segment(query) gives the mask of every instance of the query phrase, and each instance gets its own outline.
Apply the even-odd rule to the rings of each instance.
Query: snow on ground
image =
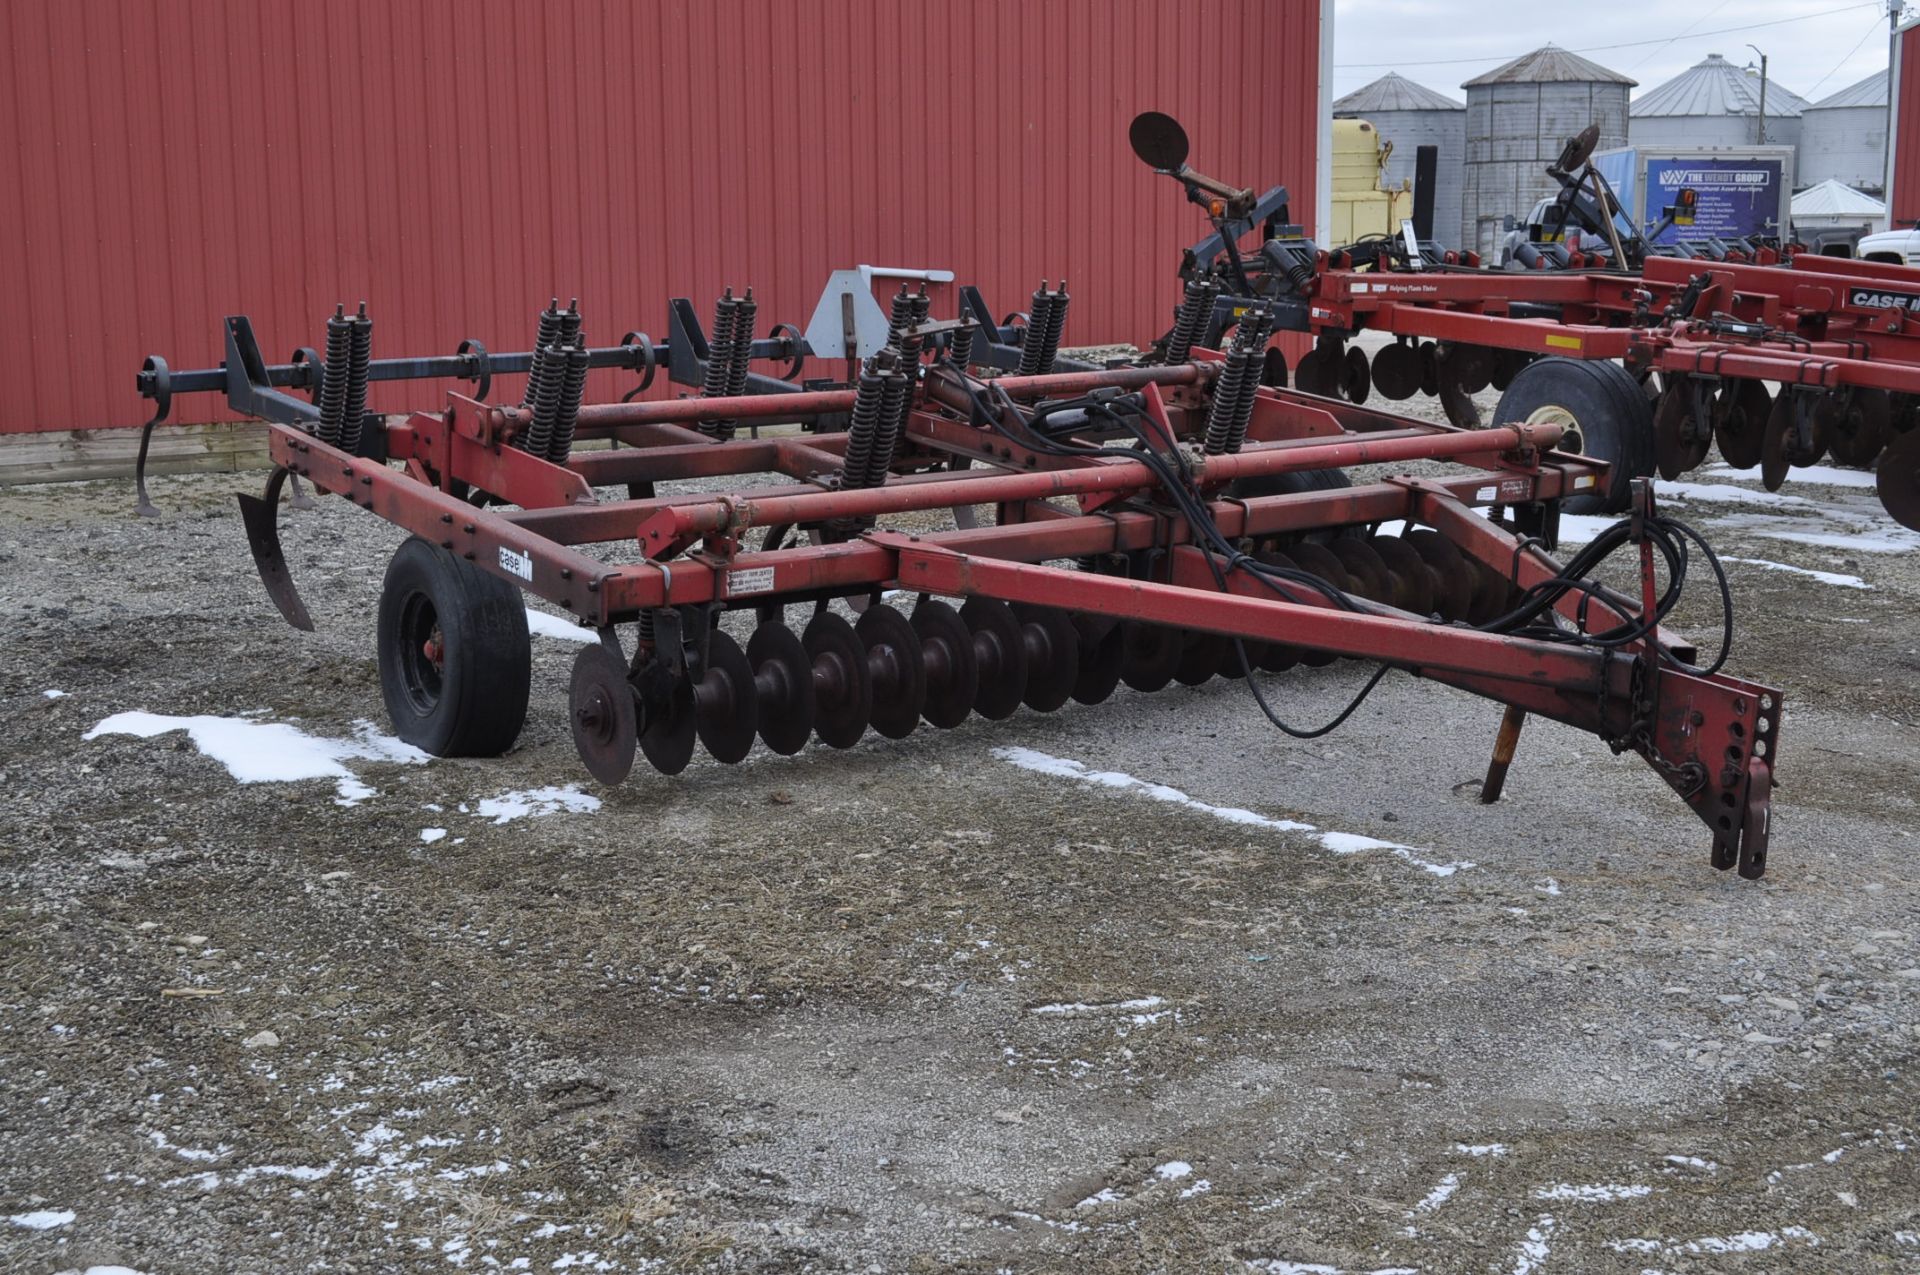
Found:
[[[599,639],[594,629],[580,625],[571,620],[529,607],[526,610],[528,630],[531,635],[584,644],[596,643]]]
[[[1093,770],[1080,762],[1015,745],[993,748],[992,755],[1019,768],[1044,775],[1068,779],[1115,790],[1133,792],[1158,801],[1179,805],[1230,823],[1281,831],[1313,834],[1325,850],[1341,856],[1383,849],[1433,875],[1444,877],[1475,865],[1469,861],[1437,861],[1422,856],[1430,852],[1357,834],[1320,830],[1314,825],[1295,820],[1269,817],[1241,808],[1215,806],[1195,799],[1178,789],[1118,772]]]
[[[581,791],[577,785],[556,786],[548,785],[536,789],[512,791],[475,802],[474,813],[497,824],[505,824],[521,818],[546,816],[564,811],[568,813],[590,813],[599,809],[603,803],[599,798]]]
[[[338,805],[355,805],[376,794],[342,763],[357,760],[417,764],[429,761],[429,754],[392,736],[381,733],[369,721],[354,722],[354,739],[343,739],[312,735],[288,723],[207,715],[175,716],[136,711],[117,713],[99,722],[82,737],[88,741],[104,735],[129,735],[145,739],[184,730],[200,754],[220,762],[239,783],[284,782],[323,778],[336,781]]]
[[[1876,485],[1876,477],[1871,471],[1816,465],[1792,468],[1790,475],[1790,481],[1859,489],[1873,489]],[[1721,462],[1695,471],[1702,476],[1718,480],[1759,484],[1763,481],[1760,469],[1756,467],[1745,470],[1735,469]]]
[[[10,1215],[8,1220],[13,1226],[33,1230],[48,1230],[71,1224],[77,1215],[71,1210],[37,1210],[33,1211]]]
[[[1552,1186],[1539,1188],[1534,1193],[1535,1199],[1561,1201],[1574,1201],[1590,1203],[1603,1203],[1643,1197],[1652,1193],[1653,1187],[1642,1185],[1588,1184],[1557,1184]]]
[[[1863,590],[1870,590],[1875,587],[1857,575],[1805,568],[1765,560],[1740,557],[1723,556],[1718,559],[1723,564],[1742,564],[1809,577],[1826,584]]]

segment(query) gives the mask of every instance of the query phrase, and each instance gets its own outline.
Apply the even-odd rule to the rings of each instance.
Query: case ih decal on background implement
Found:
[[[1608,461],[1617,470],[1608,488],[1568,507],[1578,512],[1624,510],[1632,478],[1656,472],[1670,479],[1703,462],[1713,444],[1735,469],[1759,467],[1767,490],[1778,490],[1792,468],[1822,461],[1875,469],[1882,505],[1905,527],[1920,527],[1920,269],[1799,253],[1779,245],[1702,241],[1665,246],[1615,224],[1613,194],[1588,163],[1594,130],[1573,140],[1549,173],[1562,182],[1561,225],[1576,229],[1527,269],[1483,270],[1475,257],[1405,236],[1323,251],[1286,219],[1286,191],[1278,187],[1260,199],[1186,167],[1186,133],[1168,117],[1151,113],[1136,119],[1131,140],[1144,163],[1177,179],[1213,222],[1216,233],[1187,253],[1184,293],[1172,328],[1155,349],[1176,362],[1189,349],[1214,345],[1250,303],[1269,306],[1280,329],[1314,333],[1315,347],[1292,372],[1296,388],[1360,404],[1375,390],[1391,400],[1437,394],[1455,425],[1479,424],[1471,395],[1493,384],[1504,392],[1497,421],[1556,419],[1571,428],[1564,445]],[[1600,409],[1591,374],[1575,361],[1615,361],[1630,369],[1641,392]],[[1365,329],[1396,338],[1372,357],[1347,341]],[[1269,356],[1267,382],[1285,385],[1289,371],[1277,352]],[[1259,227],[1262,245],[1244,255],[1238,241]]]
[[[1272,315],[1255,306],[1224,345],[1151,366],[1088,369],[1057,355],[1069,296],[1043,284],[1024,323],[993,324],[976,291],[962,291],[962,317],[934,320],[925,288],[897,294],[883,335],[860,336],[853,293],[843,303],[847,383],[803,388],[749,370],[760,359],[796,377],[811,346],[794,332],[756,340],[752,295],[722,297],[711,335],[680,300],[663,346],[636,333],[607,349],[586,346],[576,308],[547,310],[534,352],[492,356],[471,341],[452,359],[371,360],[368,321],[340,313],[329,323],[327,353],[267,366],[245,317],[228,319],[223,369],[175,374],[151,359],[139,382],[149,397],[215,389],[269,425],[274,470],[262,498],[241,497],[250,542],[267,588],[289,622],[312,627],[281,553],[277,523],[282,484],[295,475],[415,533],[392,558],[379,606],[378,648],[384,696],[399,736],[437,754],[499,754],[513,743],[526,713],[531,656],[520,591],[544,597],[599,633],[573,666],[569,723],[583,763],[605,783],[623,779],[639,752],[661,772],[680,772],[698,743],[723,763],[741,761],[757,739],[779,754],[915,729],[1105,701],[1122,682],[1141,692],[1223,676],[1246,679],[1267,715],[1282,723],[1254,672],[1361,659],[1420,675],[1507,704],[1499,767],[1527,711],[1569,723],[1643,757],[1709,828],[1715,866],[1764,871],[1781,693],[1723,674],[1659,628],[1706,549],[1689,529],[1659,515],[1643,482],[1631,513],[1564,564],[1552,558],[1561,501],[1606,489],[1606,466],[1559,449],[1569,426],[1553,419],[1462,430],[1261,385]],[[360,411],[370,381],[464,375],[477,389],[394,421]],[[702,395],[673,401],[582,403],[585,369],[668,370]],[[1632,598],[1592,583],[1599,562],[1622,548],[1637,555],[1641,586]],[[1445,473],[1346,484],[1345,466],[1447,461]],[[527,371],[521,402],[486,402],[491,373]],[[727,611],[751,612],[758,623],[744,649],[718,622]],[[854,605],[856,624],[828,606],[835,598]]]

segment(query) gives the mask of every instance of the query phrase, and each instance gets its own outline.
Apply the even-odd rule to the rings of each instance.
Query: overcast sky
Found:
[[[1768,54],[1770,79],[1813,101],[1831,94],[1887,66],[1888,30],[1884,0],[1683,0],[1606,0],[1560,5],[1540,0],[1336,0],[1334,91],[1336,98],[1392,70],[1457,99],[1464,98],[1460,83],[1550,41],[1639,81],[1641,91],[1659,85],[1715,52],[1740,65],[1759,62],[1748,42]]]

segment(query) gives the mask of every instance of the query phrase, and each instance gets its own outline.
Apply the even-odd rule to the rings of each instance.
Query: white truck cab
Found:
[[[1881,232],[1863,237],[1856,245],[1855,254],[1861,260],[1907,265],[1920,265],[1920,228],[1908,227]]]

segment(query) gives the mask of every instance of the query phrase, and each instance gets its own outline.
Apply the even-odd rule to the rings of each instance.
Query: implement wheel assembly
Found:
[[[517,739],[527,712],[531,671],[531,649],[524,602],[518,589],[416,536],[403,543],[389,562],[377,615],[377,650],[383,697],[398,737],[436,756],[494,756],[504,753]]]
[[[1640,387],[1623,367],[1612,362],[1550,357],[1531,362],[1515,374],[1496,409],[1496,420],[1503,423],[1559,423],[1566,431],[1557,450],[1584,455],[1609,463],[1605,490],[1572,495],[1562,502],[1563,511],[1576,514],[1619,513],[1629,506],[1632,479],[1654,473],[1652,410]]]

